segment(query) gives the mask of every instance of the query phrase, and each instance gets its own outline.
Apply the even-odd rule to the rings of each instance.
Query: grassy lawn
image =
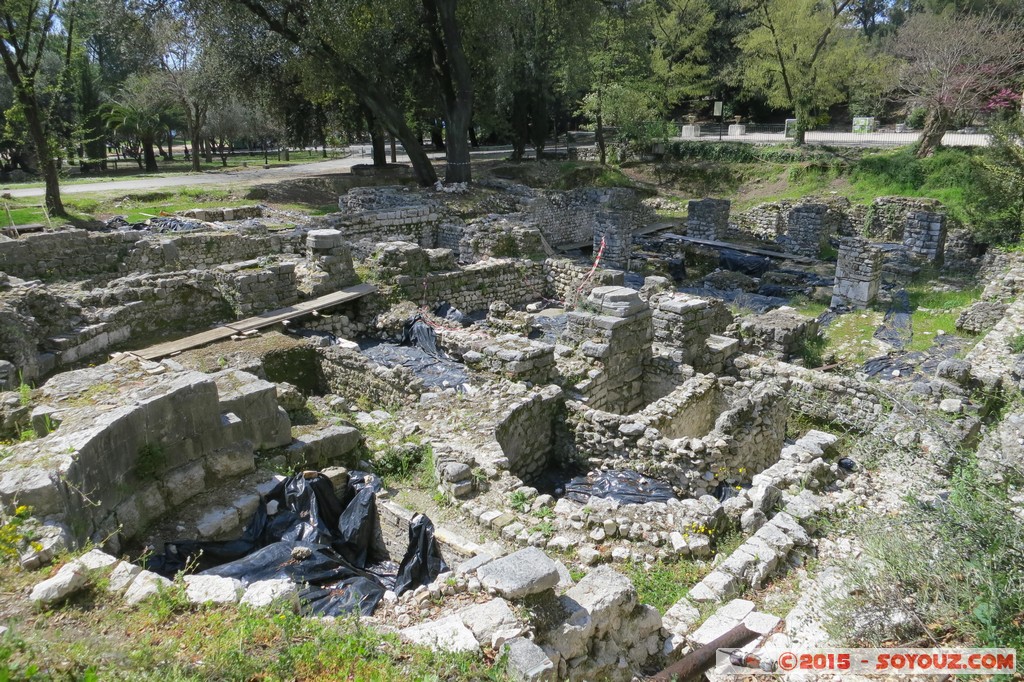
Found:
[[[124,216],[130,223],[141,222],[151,217],[172,214],[189,209],[207,206],[222,207],[235,207],[265,202],[246,198],[246,189],[217,189],[206,186],[171,188],[166,190],[122,193],[94,193],[65,195],[64,204],[70,215],[70,219],[50,218],[52,225],[86,226],[91,223],[108,219],[116,215]],[[42,197],[0,199],[0,223],[3,227],[36,223],[47,224],[47,219],[41,207]],[[295,203],[269,203],[276,208],[298,211],[311,215],[324,215],[338,211],[337,204],[311,205]]]
[[[54,609],[34,609],[25,597],[33,585],[54,573],[70,556],[61,557],[52,567],[36,571],[21,571],[12,560],[8,535],[0,536],[0,621],[10,629],[0,637],[0,680],[395,680],[400,679],[442,681],[506,680],[504,661],[489,650],[481,654],[447,654],[402,642],[396,635],[384,634],[355,618],[324,619],[299,616],[287,608],[253,609],[242,606],[199,606],[188,603],[181,580],[139,604],[131,607],[106,592],[107,578],[94,576],[91,585]]]
[[[65,168],[62,172],[61,185],[70,185],[164,177],[192,172],[191,162],[185,160],[183,156],[176,156],[173,161],[158,160],[158,171],[148,173],[138,167],[137,163],[131,159],[122,159],[116,162],[116,170],[112,162],[106,171],[94,171],[87,174],[70,174]],[[225,167],[219,157],[213,156],[213,162],[208,163],[203,160],[200,165],[200,172],[218,172],[239,170],[246,167],[253,168],[262,168],[265,164],[274,167],[299,165],[341,158],[348,153],[329,152],[328,158],[324,159],[321,152],[300,151],[291,153],[288,162],[277,158],[277,154],[270,154],[265,163],[263,155],[241,155],[228,157]],[[32,180],[27,182],[7,182],[2,185],[3,189],[45,187],[44,182]]]

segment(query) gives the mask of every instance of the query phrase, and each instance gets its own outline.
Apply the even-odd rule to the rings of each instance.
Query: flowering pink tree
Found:
[[[957,117],[981,111],[997,92],[1018,80],[1024,71],[1021,26],[993,15],[938,15],[921,13],[915,15],[901,29],[894,42],[893,51],[904,61],[899,80],[899,86],[915,104],[928,111],[918,152],[919,157],[929,156],[941,142],[943,135]]]

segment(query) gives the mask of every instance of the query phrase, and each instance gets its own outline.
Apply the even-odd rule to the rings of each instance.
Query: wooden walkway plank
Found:
[[[722,249],[729,249],[752,254],[810,264],[820,262],[815,259],[805,256],[783,252],[757,248],[740,244],[702,239],[679,235],[672,233],[664,233],[664,237],[680,241]]]
[[[249,332],[351,301],[376,292],[376,285],[363,283],[348,288],[290,306],[264,313],[260,315],[229,323],[180,339],[159,344],[131,353],[146,360],[156,360],[182,351],[191,349],[229,338],[234,335]]]

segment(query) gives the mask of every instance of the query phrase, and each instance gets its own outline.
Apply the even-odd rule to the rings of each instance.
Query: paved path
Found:
[[[255,167],[225,171],[213,171],[198,173],[184,173],[163,177],[142,177],[125,180],[106,181],[90,183],[62,184],[61,195],[155,190],[186,186],[231,186],[260,184],[342,173],[347,173],[353,165],[373,163],[367,146],[350,147],[351,155],[345,158],[269,168]],[[473,158],[483,159],[508,157],[512,147],[499,147],[472,152]],[[45,195],[44,187],[2,189],[13,197],[40,197]],[[444,153],[429,153],[428,155],[435,164],[444,161]],[[400,148],[395,160],[400,163],[408,163],[408,158]]]

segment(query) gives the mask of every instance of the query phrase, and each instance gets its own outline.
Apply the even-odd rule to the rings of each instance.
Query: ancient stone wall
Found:
[[[735,361],[742,379],[757,382],[780,378],[787,379],[786,393],[790,407],[794,412],[823,423],[830,423],[865,434],[878,424],[885,411],[883,400],[876,390],[867,384],[854,378],[817,371],[786,363],[750,355],[743,355]]]
[[[623,188],[585,188],[567,191],[547,191],[537,192],[524,199],[527,213],[532,216],[531,223],[538,227],[551,246],[591,244],[595,241],[595,229],[600,222],[604,230],[632,234],[634,228],[654,221],[654,213],[642,204],[638,195],[634,190]]]
[[[93,276],[118,272],[140,237],[137,233],[92,233],[81,230],[67,230],[59,232],[32,234],[15,240],[0,242],[0,270],[12,276],[27,279],[65,279]]]
[[[778,237],[786,234],[787,224],[786,218],[793,202],[783,201],[779,202],[760,204],[736,216],[735,223],[740,231],[754,236],[762,240],[774,242]]]
[[[865,217],[863,227],[863,234],[873,240],[889,242],[902,242],[904,238],[904,232],[908,221],[914,213],[922,212],[933,213],[942,211],[942,205],[938,200],[895,196],[876,198],[868,208]]]
[[[735,395],[729,408],[715,417],[713,429],[700,437],[669,439],[650,423],[672,419],[653,410],[627,415],[608,412],[577,401],[566,401],[567,421],[573,440],[567,456],[589,469],[608,468],[627,468],[670,482],[685,495],[697,497],[712,491],[722,482],[743,482],[778,460],[784,438],[789,409],[784,382],[766,381],[747,393]],[[716,404],[709,393],[697,394],[705,396],[695,403],[705,409]],[[661,405],[668,409],[672,401],[663,398]],[[695,421],[687,425],[694,429],[700,425]]]
[[[472,369],[491,373],[517,381],[529,381],[535,384],[544,384],[553,379],[556,371],[554,355],[554,346],[529,339],[522,335],[510,334],[492,337],[457,329],[439,329],[437,335],[438,345],[454,358],[461,361]]]
[[[566,327],[560,342],[574,347],[579,355],[599,371],[575,387],[586,396],[590,405],[620,413],[629,413],[638,409],[643,402],[643,368],[652,355],[651,344],[653,333],[651,311],[634,290],[618,287],[599,287],[592,291],[583,308],[569,313]]]
[[[353,242],[367,240],[374,243],[384,241],[410,241],[426,248],[434,248],[437,244],[438,225],[441,218],[433,206],[420,204],[351,213],[344,213],[323,217],[324,227],[340,230],[346,241]]]
[[[544,296],[556,300],[572,303],[586,298],[595,287],[606,286],[622,286],[624,279],[624,272],[599,268],[590,276],[594,266],[576,262],[566,258],[548,258],[544,263],[545,284]]]
[[[262,268],[257,260],[221,266],[214,271],[218,287],[229,304],[235,317],[242,318],[291,305],[298,301],[299,293],[296,287],[296,262],[274,264]]]
[[[152,521],[206,489],[207,482],[254,470],[253,446],[256,441],[267,447],[285,444],[291,440],[288,416],[277,406],[275,385],[241,372],[234,373],[227,403],[221,402],[217,378],[188,370],[158,377],[147,377],[145,372],[122,372],[109,365],[64,374],[47,384],[50,399],[67,385],[80,391],[94,385],[111,386],[114,409],[102,410],[57,402],[53,417],[59,425],[50,435],[14,448],[14,453],[0,463],[0,505],[28,504],[36,515],[61,517],[78,541],[131,538]],[[244,417],[229,410],[229,405],[243,410]]]
[[[793,253],[810,257],[817,258],[822,247],[826,244],[831,235],[825,217],[829,208],[823,204],[810,203],[798,205],[791,209],[788,215],[788,224],[787,231],[790,249]]]
[[[508,468],[511,473],[526,482],[532,482],[547,469],[556,450],[558,432],[564,401],[561,389],[554,385],[546,387],[513,405],[506,416],[498,424],[494,435],[508,462]]]
[[[458,256],[459,262],[472,263],[488,257],[507,257],[543,259],[545,255],[540,230],[534,225],[520,222],[509,216],[489,216],[460,225],[446,222],[443,239],[439,233],[438,246],[452,249]]]
[[[659,431],[664,438],[672,439],[685,438],[699,438],[707,434],[714,426],[716,420],[726,406],[724,397],[713,375],[698,375],[684,383],[668,395],[648,405],[637,415],[640,422]]]
[[[687,236],[695,238],[718,241],[726,237],[729,225],[729,215],[731,204],[730,200],[707,198],[700,200],[688,201]]]
[[[739,326],[740,348],[743,352],[762,354],[784,360],[801,356],[808,344],[818,333],[818,321],[801,315],[791,308],[783,307],[758,315],[747,316],[742,319]]]
[[[363,399],[378,407],[401,405],[415,400],[424,390],[423,380],[418,378],[407,368],[400,366],[390,368],[375,364],[357,349],[350,346],[329,346],[317,349],[319,357],[319,378],[322,391],[336,394],[354,401]]]
[[[882,252],[863,239],[851,237],[841,239],[836,272],[836,279],[831,306],[846,305],[858,308],[865,308],[875,300],[880,286],[882,270]]]
[[[709,336],[722,333],[733,321],[733,316],[723,302],[715,299],[704,299],[684,294],[675,293],[655,295],[650,301],[653,311],[654,341],[667,347],[679,350],[682,354],[682,361],[692,364],[705,354],[706,348],[705,344]]]
[[[545,284],[544,268],[541,263],[522,260],[500,259],[480,262],[452,272],[431,272],[421,276],[400,275],[395,282],[403,298],[433,308],[445,301],[466,313],[486,309],[494,300],[503,300],[513,305],[533,301],[542,296]]]

